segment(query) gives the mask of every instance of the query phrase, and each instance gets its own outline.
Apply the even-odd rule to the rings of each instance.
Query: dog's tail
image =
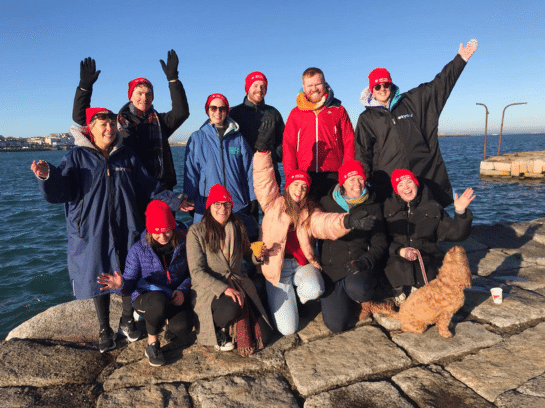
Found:
[[[394,311],[393,306],[391,303],[382,303],[368,302],[369,304],[369,312],[372,313],[377,313],[396,318],[398,314],[398,312]]]

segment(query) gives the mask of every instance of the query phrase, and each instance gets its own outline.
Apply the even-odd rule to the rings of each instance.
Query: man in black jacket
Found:
[[[355,158],[363,163],[371,184],[379,199],[383,201],[391,195],[390,174],[397,168],[409,169],[424,181],[431,190],[436,200],[444,207],[453,202],[453,192],[439,147],[437,128],[440,114],[457,80],[461,74],[468,60],[478,48],[478,41],[473,39],[464,47],[460,44],[458,54],[431,82],[422,84],[407,92],[399,95],[399,88],[393,84],[389,72],[383,68],[377,68],[369,74],[369,87],[363,90],[360,100],[367,108],[359,117],[355,134]]]
[[[181,125],[189,116],[189,110],[184,88],[178,77],[178,65],[179,61],[175,51],[171,49],[168,53],[167,64],[162,59],[160,62],[168,80],[172,102],[172,111],[164,113],[158,113],[153,108],[153,86],[146,78],[137,78],[129,83],[129,102],[122,107],[117,117],[117,123],[118,131],[123,135],[125,144],[131,147],[142,162],[148,173],[158,179],[165,189],[172,190],[177,183],[173,161],[168,139]],[[80,82],[76,91],[73,109],[73,120],[80,125],[85,125],[85,110],[91,105],[92,88],[101,71],[96,70],[95,60],[87,58],[80,63]]]

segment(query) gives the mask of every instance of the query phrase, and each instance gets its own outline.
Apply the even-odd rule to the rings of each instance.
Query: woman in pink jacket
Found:
[[[324,283],[320,273],[321,267],[314,253],[314,238],[334,240],[346,234],[352,229],[371,229],[374,223],[374,218],[365,213],[355,216],[345,213],[324,213],[307,196],[311,181],[307,173],[300,170],[294,170],[286,178],[284,195],[280,193],[275,177],[270,151],[259,151],[254,154],[253,165],[253,174],[255,194],[264,214],[262,225],[262,239],[269,253],[261,267],[265,278],[269,304],[275,325],[282,335],[294,334],[297,330],[299,321],[294,285],[302,304],[319,297],[324,292]]]

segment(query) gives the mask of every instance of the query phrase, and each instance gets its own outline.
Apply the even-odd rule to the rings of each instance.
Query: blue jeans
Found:
[[[310,264],[302,266],[294,259],[284,259],[279,283],[275,286],[268,281],[266,283],[266,287],[269,305],[273,318],[274,323],[279,332],[284,335],[293,334],[298,330],[299,318],[294,285],[301,303],[303,304],[310,300],[319,298],[324,293],[324,282],[322,277],[320,271]]]

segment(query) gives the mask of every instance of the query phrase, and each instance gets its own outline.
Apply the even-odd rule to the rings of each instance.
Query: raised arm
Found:
[[[95,60],[90,57],[88,57],[80,62],[80,81],[75,94],[72,117],[75,122],[81,126],[85,126],[86,122],[85,110],[91,106],[91,100],[93,84],[96,82],[101,71],[96,69],[96,65]]]

